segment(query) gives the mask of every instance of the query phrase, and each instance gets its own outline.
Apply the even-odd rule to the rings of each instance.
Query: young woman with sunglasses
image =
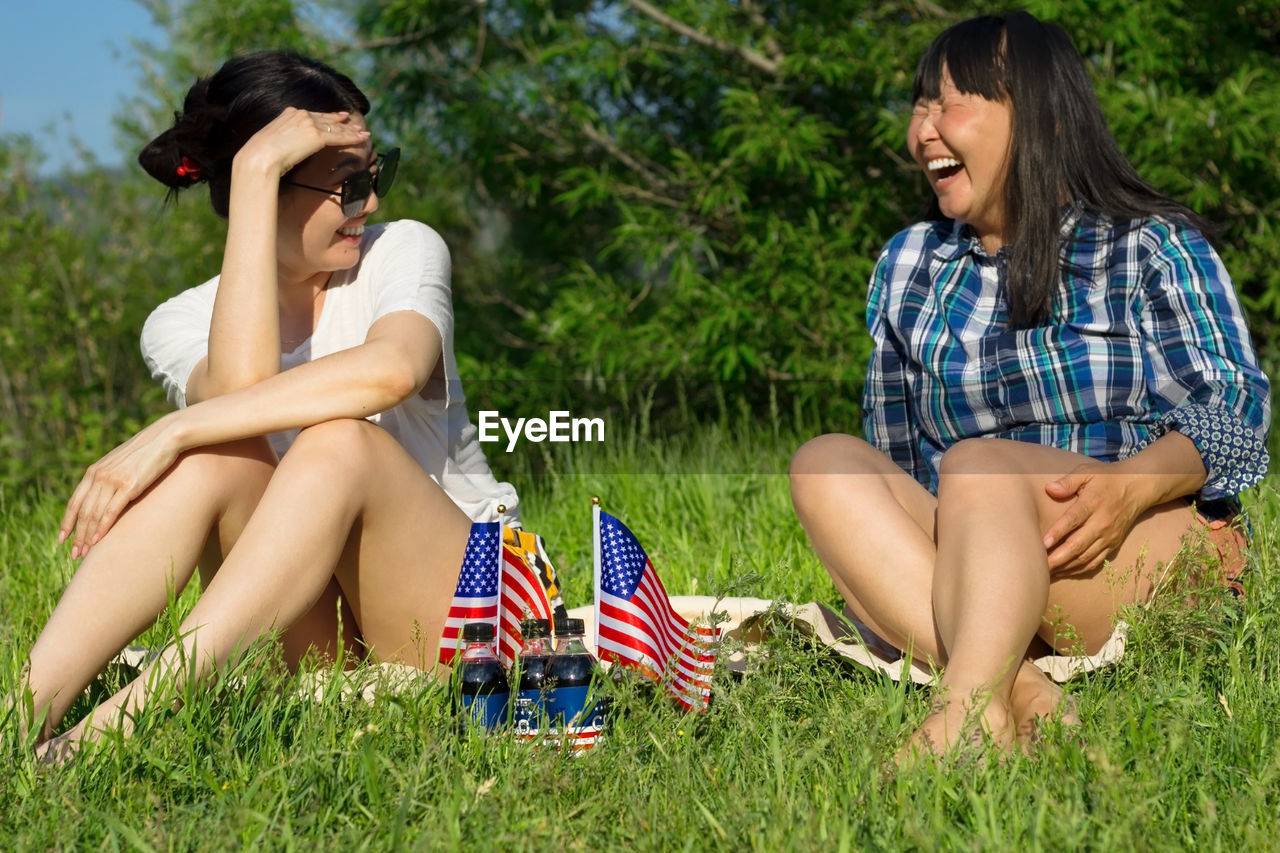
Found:
[[[31,651],[25,682],[44,754],[56,757],[105,729],[132,730],[133,716],[163,689],[168,696],[188,677],[203,678],[261,636],[277,629],[290,666],[310,651],[333,657],[339,646],[428,669],[432,666],[473,520],[516,522],[516,494],[488,469],[467,414],[454,362],[449,253],[438,234],[419,222],[368,223],[393,179],[399,152],[377,153],[367,126],[370,103],[349,79],[326,65],[290,53],[266,52],[238,57],[192,87],[173,126],[148,145],[138,158],[147,171],[174,191],[207,184],[214,209],[228,221],[220,275],[171,299],[153,312],[141,335],[144,357],[176,408],[90,466],[69,501],[59,533],[81,564]],[[162,651],[136,679],[57,739],[50,736],[75,699],[116,653],[155,620],[172,593],[181,591],[198,567],[204,591],[180,628],[181,640]]]

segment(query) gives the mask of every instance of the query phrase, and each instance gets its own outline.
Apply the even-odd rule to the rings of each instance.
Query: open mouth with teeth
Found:
[[[341,236],[359,238],[362,234],[364,229],[364,225],[355,225],[357,226],[346,227],[338,229],[338,232]]]
[[[931,177],[936,181],[942,181],[952,177],[960,172],[963,167],[961,162],[953,158],[938,158],[930,160],[926,163],[926,167]]]

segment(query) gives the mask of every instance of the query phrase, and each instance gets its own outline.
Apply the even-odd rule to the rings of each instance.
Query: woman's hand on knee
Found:
[[[72,559],[81,557],[107,533],[128,505],[140,496],[174,464],[181,450],[168,427],[169,416],[150,425],[89,466],[70,498],[59,528],[59,543],[72,539]]]
[[[1130,533],[1138,517],[1148,508],[1139,478],[1128,474],[1116,463],[1090,462],[1079,466],[1064,476],[1045,485],[1045,490],[1049,497],[1063,505],[1063,511],[1049,526],[1043,537],[1050,571],[1057,573],[1090,573],[1100,568],[1107,556],[1115,551]]]

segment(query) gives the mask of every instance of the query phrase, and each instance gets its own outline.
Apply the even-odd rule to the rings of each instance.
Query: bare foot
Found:
[[[1025,749],[1030,750],[1037,745],[1041,736],[1041,721],[1057,717],[1063,725],[1073,726],[1081,724],[1075,699],[1067,694],[1040,670],[1028,662],[1024,662],[1016,675],[1011,694],[1010,704],[1017,742]]]
[[[939,702],[899,752],[896,759],[900,766],[924,755],[944,755],[959,749],[979,748],[988,742],[1006,751],[1014,742],[1013,718],[1005,701],[985,693],[976,693],[953,701],[943,700]]]
[[[63,766],[73,761],[80,746],[80,739],[74,735],[74,730],[72,730],[47,740],[37,746],[35,752],[37,760],[42,764],[52,766]]]

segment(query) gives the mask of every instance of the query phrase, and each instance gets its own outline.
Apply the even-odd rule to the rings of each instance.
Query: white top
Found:
[[[363,343],[374,320],[395,311],[414,310],[434,323],[440,333],[445,380],[430,379],[421,392],[389,410],[365,418],[388,431],[473,521],[500,521],[518,526],[517,495],[511,484],[497,481],[485,460],[474,425],[470,422],[454,358],[449,249],[432,228],[409,219],[365,228],[359,264],[348,270],[332,273],[314,335],[280,359],[283,370]],[[207,355],[210,324],[219,278],[215,277],[164,302],[151,313],[142,330],[142,354],[153,376],[162,383],[170,403],[185,408],[187,383],[197,363]],[[298,429],[267,436],[278,455],[283,455],[296,437]]]

